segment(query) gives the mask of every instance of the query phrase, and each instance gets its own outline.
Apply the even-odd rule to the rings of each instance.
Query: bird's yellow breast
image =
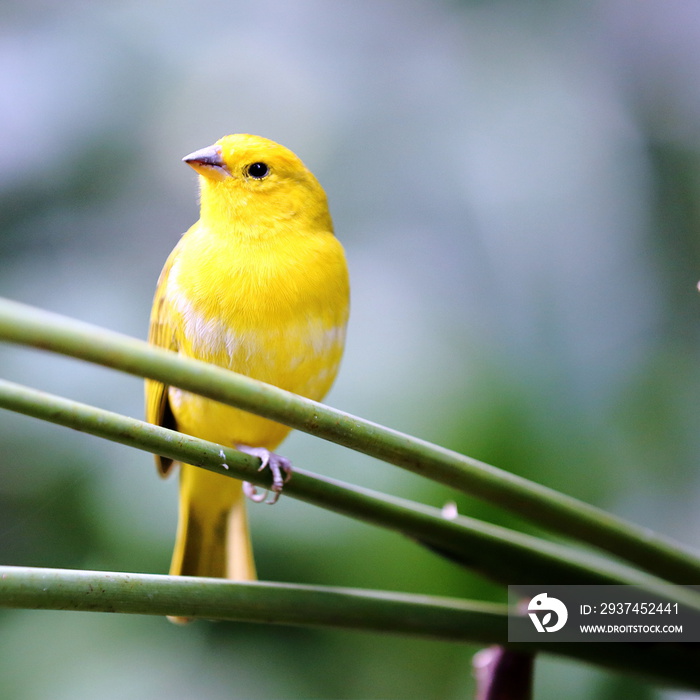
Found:
[[[329,389],[336,375],[343,349],[348,311],[348,279],[342,247],[330,231],[303,232],[278,227],[274,236],[231,237],[227,231],[208,228],[200,221],[183,237],[166,264],[167,276],[163,281],[161,314],[166,317],[177,349],[183,355],[207,361],[313,399],[321,399]],[[275,448],[288,432],[286,427],[171,387],[169,393],[171,409],[181,431],[226,444],[243,444]]]

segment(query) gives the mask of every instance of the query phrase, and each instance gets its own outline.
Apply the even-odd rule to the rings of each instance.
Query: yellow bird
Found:
[[[168,258],[159,278],[151,315],[149,343],[244,374],[319,401],[334,382],[343,350],[349,306],[349,282],[343,248],[335,237],[324,190],[302,161],[287,148],[258,136],[239,134],[225,136],[213,145],[194,152],[182,159],[200,175],[201,197],[200,218],[180,240]],[[222,577],[242,581],[257,579],[248,528],[242,482],[182,463],[180,471],[179,520],[170,574]],[[287,470],[288,462],[272,452],[290,431],[286,426],[149,379],[145,388],[147,421],[255,454],[277,474],[277,492],[281,487],[280,468]],[[173,466],[172,459],[155,458],[161,475],[167,475]],[[262,501],[254,488],[248,488],[248,495]]]

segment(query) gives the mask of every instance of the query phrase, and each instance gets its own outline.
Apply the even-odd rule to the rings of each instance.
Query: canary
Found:
[[[258,136],[239,134],[225,136],[213,145],[191,153],[182,160],[200,174],[200,219],[184,234],[168,258],[158,280],[150,319],[149,342],[188,357],[206,361],[316,400],[322,399],[335,379],[343,351],[349,307],[349,280],[343,248],[334,234],[325,191],[295,153],[276,143]],[[257,579],[245,507],[243,483],[184,463],[180,467],[179,516],[170,574],[220,577],[243,581]],[[272,452],[290,431],[288,427],[156,381],[145,380],[146,415],[149,422],[255,454],[276,473],[289,467],[287,461]],[[172,460],[156,457],[157,468],[164,477],[174,467]],[[281,488],[281,477],[276,474],[275,489]],[[248,494],[256,498],[255,489],[247,489]]]

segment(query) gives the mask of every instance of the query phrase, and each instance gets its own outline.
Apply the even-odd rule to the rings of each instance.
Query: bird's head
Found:
[[[223,137],[214,144],[185,156],[183,160],[200,175],[201,190],[202,220],[210,223],[215,222],[225,225],[231,222],[257,232],[286,220],[303,219],[332,231],[325,193],[315,177],[292,151],[268,139],[246,134],[236,134]]]

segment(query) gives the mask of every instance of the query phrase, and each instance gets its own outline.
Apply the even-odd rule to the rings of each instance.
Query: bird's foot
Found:
[[[291,477],[293,472],[291,463],[287,458],[260,447],[251,447],[244,445],[236,445],[238,450],[252,456],[258,457],[261,461],[259,471],[269,468],[272,475],[272,484],[271,489],[258,490],[256,486],[247,481],[243,481],[243,489],[246,496],[256,503],[264,502],[272,506],[277,502],[285,484]]]

